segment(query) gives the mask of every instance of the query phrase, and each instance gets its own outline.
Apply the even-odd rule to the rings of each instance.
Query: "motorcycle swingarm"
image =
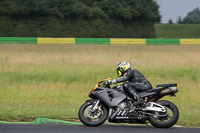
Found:
[[[154,102],[149,102],[147,106],[147,107],[142,108],[142,111],[155,111],[162,112],[166,112],[165,106],[164,108],[162,105],[161,105]]]

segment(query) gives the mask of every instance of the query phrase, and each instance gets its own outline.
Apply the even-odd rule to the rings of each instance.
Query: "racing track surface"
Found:
[[[33,125],[21,124],[0,124],[0,133],[200,133],[200,128],[189,128],[175,127],[164,129],[155,128],[150,126],[146,126],[126,125],[104,125],[97,127],[87,127],[83,125],[52,125],[48,124],[42,125],[37,125],[31,124]]]

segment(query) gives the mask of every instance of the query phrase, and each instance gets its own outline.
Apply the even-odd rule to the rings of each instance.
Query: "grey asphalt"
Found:
[[[200,133],[200,128],[190,128],[174,127],[165,129],[155,128],[151,126],[147,126],[123,125],[104,125],[97,127],[87,127],[83,125],[37,125],[31,124],[33,125],[21,124],[0,124],[0,133]]]

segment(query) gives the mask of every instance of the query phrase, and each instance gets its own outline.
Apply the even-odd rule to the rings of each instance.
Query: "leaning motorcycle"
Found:
[[[89,96],[91,99],[86,101],[80,108],[78,113],[80,121],[85,125],[93,127],[102,125],[108,118],[108,122],[115,123],[121,123],[142,124],[151,123],[154,127],[161,128],[168,128],[174,125],[178,121],[179,117],[179,110],[175,104],[167,100],[159,100],[167,95],[174,96],[178,91],[177,84],[163,84],[157,85],[157,87],[153,89],[147,90],[149,91],[138,93],[144,100],[146,104],[139,106],[134,106],[134,100],[125,93],[121,84],[112,88],[105,83],[111,78],[106,78],[95,85],[95,87],[90,91]]]

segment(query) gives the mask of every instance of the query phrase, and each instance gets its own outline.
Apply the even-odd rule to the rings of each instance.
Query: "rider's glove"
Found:
[[[109,80],[105,83],[108,85],[115,84],[117,83],[117,80],[115,79],[113,80]]]

